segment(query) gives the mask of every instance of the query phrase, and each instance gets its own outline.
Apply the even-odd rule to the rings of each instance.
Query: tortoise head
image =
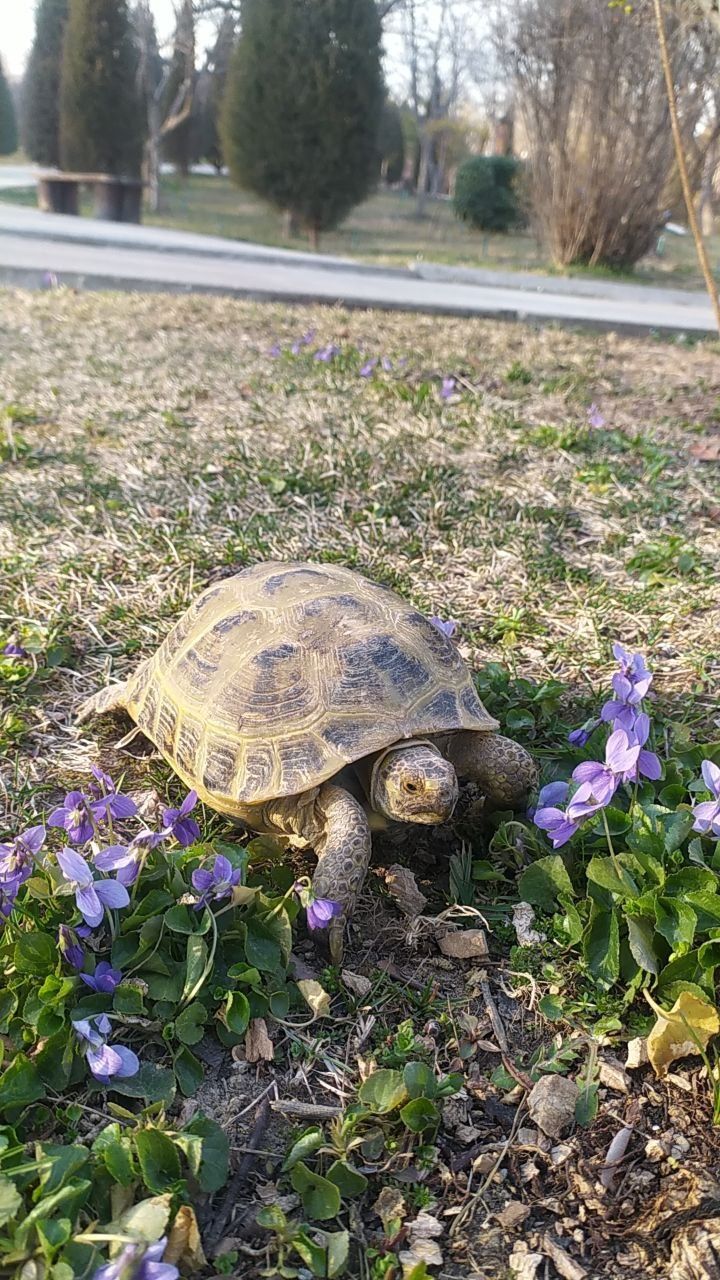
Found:
[[[379,756],[373,767],[370,788],[370,799],[373,809],[394,820],[432,825],[440,824],[451,816],[458,798],[458,782],[454,768],[431,743],[410,743],[394,746]]]

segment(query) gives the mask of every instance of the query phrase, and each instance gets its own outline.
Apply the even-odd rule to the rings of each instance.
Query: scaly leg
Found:
[[[455,767],[459,777],[475,782],[491,804],[501,807],[520,809],[526,804],[529,793],[537,781],[537,770],[533,759],[525,749],[511,739],[499,734],[462,731],[450,737],[447,749],[447,756]]]
[[[362,805],[343,788],[328,781],[317,793],[273,802],[264,807],[264,818],[274,829],[303,837],[314,849],[318,857],[318,866],[312,881],[313,895],[340,903],[343,912],[331,920],[327,931],[314,931],[317,941],[326,945],[333,963],[339,964],[342,958],[345,924],[354,911],[358,895],[366,874],[371,854],[371,834]]]

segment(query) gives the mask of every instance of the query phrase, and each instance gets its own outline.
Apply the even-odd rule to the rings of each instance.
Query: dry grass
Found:
[[[0,491],[2,633],[19,632],[58,654],[25,706],[21,690],[13,695],[19,727],[6,726],[4,748],[21,745],[16,782],[57,779],[78,756],[71,711],[108,676],[123,677],[209,577],[261,558],[338,558],[409,593],[422,608],[459,618],[471,661],[505,660],[519,673],[585,684],[606,674],[615,637],[651,653],[659,690],[706,697],[718,687],[718,464],[694,459],[692,447],[718,437],[720,382],[716,345],[690,347],[466,321],[265,307],[205,298],[79,296],[62,290],[41,296],[7,293],[2,302],[0,397],[7,433]],[[273,340],[286,344],[313,325],[319,342],[337,340],[345,354],[331,367],[304,356],[268,357]],[[357,349],[409,358],[400,374],[359,379]],[[437,390],[441,373],[457,375],[460,394],[444,405]],[[594,430],[586,426],[589,402],[598,402],[608,426]]]

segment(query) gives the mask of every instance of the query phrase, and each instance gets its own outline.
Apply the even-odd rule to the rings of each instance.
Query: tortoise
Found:
[[[483,707],[457,646],[433,623],[393,591],[337,564],[271,562],[257,565],[209,586],[180,618],[161,645],[126,682],[103,689],[83,705],[78,718],[124,709],[187,785],[207,804],[255,831],[289,837],[313,847],[319,859],[312,886],[314,896],[339,902],[342,912],[331,920],[325,941],[334,960],[341,956],[345,921],[351,915],[369,863],[372,815],[408,823],[439,824],[451,818],[458,796],[458,777],[475,782],[489,803],[514,808],[522,805],[537,776],[532,759],[522,747],[497,732],[499,725]]]

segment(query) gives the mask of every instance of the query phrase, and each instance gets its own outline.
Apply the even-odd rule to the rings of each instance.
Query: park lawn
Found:
[[[455,217],[450,199],[429,199],[426,218],[416,219],[414,197],[398,192],[378,193],[354,210],[339,228],[322,236],[321,252],[404,268],[418,259],[450,265],[506,270],[549,272],[555,269],[529,230],[507,234],[474,232]],[[192,175],[186,179],[170,175],[162,177],[162,209],[156,213],[144,212],[145,224],[220,236],[289,248],[308,248],[303,238],[288,240],[283,231],[281,215],[249,193],[240,191],[224,176]],[[579,269],[566,273],[688,288],[703,288],[691,238],[664,234],[661,256],[653,254],[640,263],[635,273],[627,276],[600,270],[588,272]],[[36,205],[34,190],[4,191],[0,198],[18,204]],[[720,235],[709,240],[710,258],[720,267]],[[85,213],[92,211],[86,200]]]
[[[247,304],[226,299],[80,294],[62,288],[41,294],[3,293],[0,318],[0,644],[14,636],[36,654],[37,672],[6,685],[0,739],[8,834],[37,820],[71,787],[86,784],[91,762],[125,777],[125,790],[155,788],[173,804],[182,793],[161,760],[117,751],[117,726],[72,726],[76,707],[110,678],[124,678],[154,648],[182,609],[212,579],[264,558],[338,560],[402,591],[426,612],[457,620],[461,649],[478,673],[488,704],[550,769],[568,730],[598,705],[613,669],[612,642],[643,650],[654,671],[659,712],[691,734],[716,734],[720,609],[720,378],[717,343],[680,344],[472,321]],[[197,1100],[242,1153],[253,1121],[253,1100],[269,1089],[311,1105],[353,1099],[362,1058],[393,1070],[418,1053],[465,1076],[465,1094],[447,1104],[436,1147],[422,1155],[420,1179],[397,1182],[409,1214],[427,1208],[446,1228],[439,1243],[448,1276],[503,1275],[516,1236],[493,1217],[511,1200],[531,1208],[521,1234],[533,1245],[551,1228],[590,1274],[631,1277],[670,1275],[661,1198],[718,1165],[709,1086],[696,1065],[676,1067],[690,1092],[634,1075],[630,1087],[643,1137],[620,1205],[595,1194],[597,1170],[627,1099],[601,1090],[599,1117],[552,1159],[527,1136],[527,1117],[512,1118],[513,1078],[488,1083],[499,1063],[478,968],[411,945],[376,871],[371,874],[346,963],[372,980],[372,994],[357,1001],[299,945],[333,997],[332,1017],[306,1031],[297,1020],[269,1025],[277,1050],[273,1064],[233,1068],[226,1050],[209,1054]],[[568,982],[576,1012],[559,1028],[580,1072],[588,1052],[583,1026],[610,1017],[610,1053],[623,1053],[615,1024],[636,1025],[614,992],[593,993],[576,969],[563,967],[552,944],[513,952],[514,979],[501,968],[512,942],[507,890],[481,892],[476,901],[491,922],[492,987],[515,1063],[527,1069],[534,1053],[552,1057],[558,1025],[544,1022],[536,998]],[[379,861],[410,860],[435,911],[447,904],[447,853],[487,855],[483,836],[469,832],[465,823],[440,837],[380,841]],[[241,1195],[273,1197],[290,1190],[273,1152],[285,1152],[291,1126],[276,1115],[262,1139],[264,1155]],[[689,1144],[681,1161],[662,1166],[642,1149],[647,1136],[670,1129]],[[388,1238],[351,1209],[341,1222],[371,1251],[390,1257]],[[238,1234],[234,1275],[259,1276],[266,1255]],[[200,819],[207,837],[238,840],[229,825],[208,813]],[[480,1143],[486,1157],[470,1184],[461,1154]],[[98,1094],[85,1119],[74,1121],[81,1140],[97,1133]],[[628,1239],[623,1227],[643,1209],[645,1237]],[[364,361],[384,355],[393,368],[359,376]],[[217,1201],[196,1205],[202,1225],[211,1225]],[[332,342],[340,351],[327,362],[313,356]],[[441,398],[442,379],[454,378],[454,394]],[[459,1210],[463,1229],[446,1234]]]

